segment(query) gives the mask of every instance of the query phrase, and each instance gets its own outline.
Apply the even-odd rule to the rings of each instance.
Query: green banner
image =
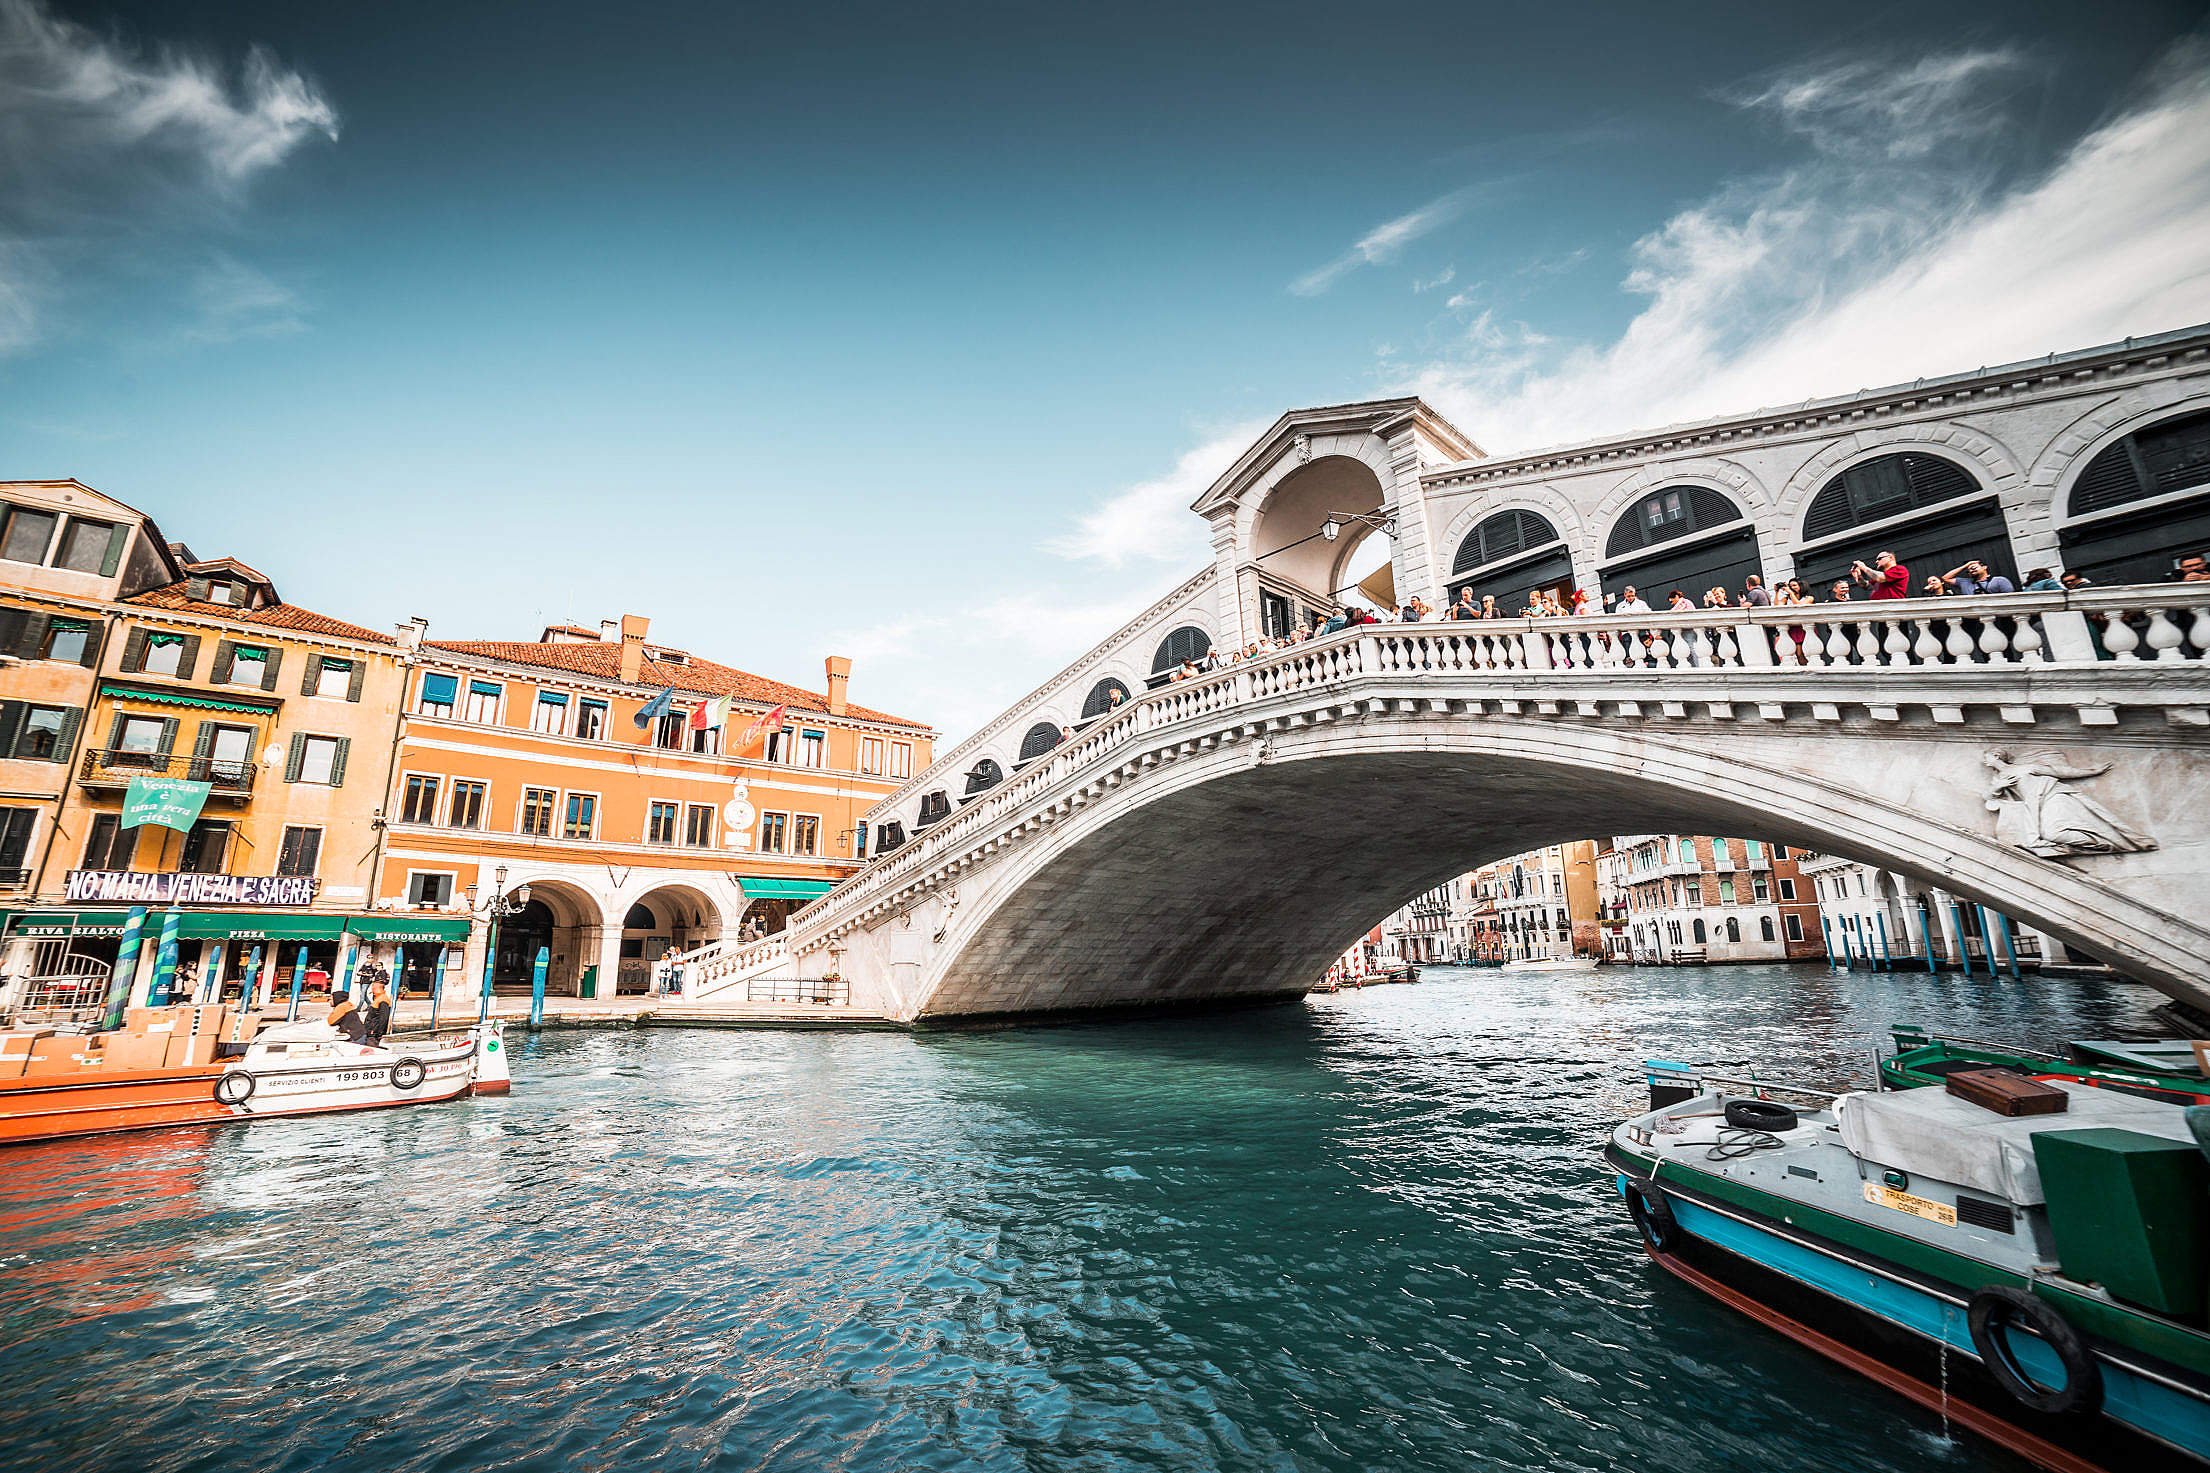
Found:
[[[211,783],[149,776],[135,776],[130,779],[121,818],[121,827],[151,824],[187,833],[198,819],[211,789]]]

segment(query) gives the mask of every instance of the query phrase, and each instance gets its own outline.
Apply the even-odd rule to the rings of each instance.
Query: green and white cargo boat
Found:
[[[2004,1116],[1940,1088],[1839,1094],[1719,1077],[1689,1065],[1651,1064],[1652,1110],[1617,1127],[1605,1153],[1650,1256],[1676,1276],[1772,1328],[2059,1473],[2210,1466],[2210,1159],[2196,1131],[2210,1132],[2210,1113],[2062,1080],[2063,1113]]]
[[[2071,1081],[2182,1105],[2210,1104],[2210,1079],[2201,1070],[2191,1044],[2185,1041],[2077,1041],[2061,1056],[2010,1045],[1937,1034],[1916,1026],[1893,1027],[1894,1051],[1879,1060],[1881,1084],[1889,1090],[1942,1085],[1947,1076],[1962,1069],[1999,1068],[2044,1081]]]

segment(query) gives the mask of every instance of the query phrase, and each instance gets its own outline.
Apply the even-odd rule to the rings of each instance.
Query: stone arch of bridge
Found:
[[[974,899],[954,907],[932,959],[899,1005],[919,1020],[1001,1012],[1165,1006],[1299,996],[1374,918],[1480,864],[1537,847],[1612,832],[1707,832],[1756,837],[1866,862],[1996,908],[2068,943],[2111,958],[2173,996],[2210,1002],[2190,968],[2210,933],[2062,861],[2039,859],[1961,826],[1979,791],[1969,784],[1946,816],[1930,815],[1925,804],[1732,757],[1708,736],[1622,737],[1560,722],[1476,722],[1402,714],[1243,737],[1165,764],[1068,814],[1001,860],[1002,873],[961,878]],[[1924,780],[1894,790],[1924,794]],[[1977,744],[1960,760],[1978,766]]]
[[[1266,579],[1295,587],[1319,601],[1332,602],[1342,589],[1345,573],[1357,548],[1374,532],[1367,522],[1344,521],[1334,541],[1320,534],[1329,517],[1373,516],[1385,510],[1388,467],[1384,457],[1377,466],[1367,455],[1336,453],[1316,456],[1286,471],[1253,501],[1242,543]]]

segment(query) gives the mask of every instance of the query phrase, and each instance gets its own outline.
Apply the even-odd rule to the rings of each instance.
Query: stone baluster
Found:
[[[1619,634],[1622,663],[1629,669],[1639,669],[1645,663],[1646,657],[1642,631],[1628,628]]]
[[[1977,642],[1979,650],[1987,663],[2002,664],[2010,663],[2011,638],[2001,629],[2001,620],[1990,618],[1983,621],[1980,635]]]
[[[2031,615],[2017,617],[2011,639],[2011,646],[2017,662],[2029,664],[2042,663],[2044,658],[2041,652],[2043,641],[2037,618]]]
[[[1947,620],[1948,628],[1942,639],[1943,649],[1947,657],[1945,663],[1953,665],[1969,665],[1976,648],[1975,642],[1965,626],[1967,621],[1960,619]]]
[[[2189,641],[2197,658],[2210,653],[2210,604],[2196,607],[2188,632]]]
[[[1751,663],[1745,656],[1745,646],[1737,640],[1734,629],[1729,626],[1721,626],[1717,631],[1714,643],[1715,662],[1722,668],[1740,668]],[[1770,660],[1772,647],[1768,632],[1757,626],[1750,626],[1748,632],[1750,639],[1747,649],[1760,651]]]
[[[2136,653],[2141,641],[2138,634],[2131,628],[2126,611],[2113,609],[2107,612],[2102,630],[2102,644],[2115,661],[2129,662],[2139,659]]]
[[[1868,622],[1858,623],[1855,645],[1856,663],[1868,668],[1876,666],[1880,663],[1881,645],[1873,625]],[[1837,631],[1842,626],[1836,624]]]
[[[2164,663],[2185,659],[2184,649],[2185,636],[2179,626],[2171,620],[2166,610],[2158,608],[2151,611],[2145,643],[2156,652],[2153,658]]]
[[[1708,629],[1701,624],[1694,628],[1692,636],[1692,664],[1702,668],[1709,668],[1715,665],[1714,652]]]

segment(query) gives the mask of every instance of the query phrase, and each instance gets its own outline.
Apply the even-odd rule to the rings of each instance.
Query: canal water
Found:
[[[1814,1081],[1862,1081],[1891,1021],[2032,1042],[2149,1032],[2154,995],[2130,986],[1742,967],[1529,975],[1431,969],[1426,980],[1234,1016],[978,1034],[572,1033],[517,1039],[512,1097],[372,1115],[16,1149],[0,1156],[0,1460],[6,1467],[254,1470],[691,1468],[844,1470],[1955,1469],[2014,1466],[1917,1410],[1706,1301],[1646,1263],[1597,1155],[1605,1131],[1641,1099],[1635,1063],[1646,1054],[1752,1059]]]

